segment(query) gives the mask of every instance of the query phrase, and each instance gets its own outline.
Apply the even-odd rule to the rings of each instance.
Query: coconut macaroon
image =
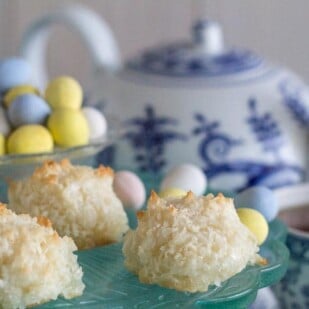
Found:
[[[60,295],[66,298],[72,298],[82,294],[85,286],[82,281],[82,270],[78,264],[77,260],[77,256],[72,253],[77,249],[72,239],[66,236],[62,238],[54,231],[49,220],[43,217],[33,218],[28,215],[18,215],[7,209],[4,204],[0,204],[0,229],[1,233],[0,242],[0,307],[5,309],[18,308],[23,308],[43,303],[55,299]]]
[[[60,162],[48,161],[34,171],[33,175],[26,179],[10,183],[8,193],[9,203],[9,207],[17,213],[28,213],[33,216],[44,216],[48,218],[52,221],[54,227],[61,236],[66,235],[72,237],[79,249],[89,248],[116,242],[122,240],[123,235],[128,229],[128,220],[122,204],[115,194],[112,186],[114,175],[112,168],[100,166],[97,170],[87,166],[72,165],[67,159]]]
[[[153,191],[148,201],[147,211],[138,212],[138,225],[136,230],[130,230],[126,235],[124,240],[123,251],[125,258],[125,266],[131,271],[137,274],[142,283],[156,284],[181,291],[196,292],[208,291],[209,285],[217,285],[244,269],[246,265],[258,262],[262,259],[257,253],[259,249],[256,238],[241,222],[237,215],[232,199],[224,197],[221,193],[215,197],[211,194],[197,198],[191,191],[184,198],[162,199]]]

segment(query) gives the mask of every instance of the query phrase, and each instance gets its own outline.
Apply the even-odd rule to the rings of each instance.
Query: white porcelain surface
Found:
[[[278,200],[278,204],[281,210],[295,208],[304,205],[308,204],[309,206],[309,182],[304,183],[292,186],[280,188],[273,191],[275,195]]]
[[[117,46],[111,36],[110,29],[94,15],[93,23],[90,11],[80,8],[52,13],[36,22],[25,35],[22,50],[25,56],[36,64],[40,72],[39,76],[44,74],[43,63],[36,60],[45,58],[43,48],[34,42],[46,42],[47,34],[41,28],[47,29],[52,22],[67,23],[77,29],[89,48],[95,69],[94,79],[95,87],[94,96],[105,102],[107,111],[118,116],[123,122],[127,135],[118,142],[114,165],[129,168],[139,172],[161,173],[178,164],[189,162],[199,165],[207,174],[210,188],[224,190],[240,190],[249,186],[258,184],[275,187],[297,183],[304,180],[307,162],[307,130],[309,122],[309,88],[297,77],[287,70],[270,64],[258,56],[245,50],[231,49],[224,45],[220,27],[215,22],[201,21],[195,25],[193,38],[191,42],[172,44],[152,50],[128,62],[128,65],[117,71],[120,62]],[[78,17],[83,22],[76,22]]]

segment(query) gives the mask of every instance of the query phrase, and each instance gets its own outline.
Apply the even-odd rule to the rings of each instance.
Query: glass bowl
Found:
[[[284,275],[288,266],[289,251],[281,240],[273,237],[285,237],[285,225],[276,220],[269,226],[272,231],[269,238],[263,245],[260,252],[263,257],[267,258],[268,262],[267,266],[250,266],[223,283],[218,287],[212,286],[206,293],[183,293],[153,285],[147,285],[140,283],[137,277],[125,269],[121,243],[88,250],[77,251],[78,259],[84,271],[84,281],[86,288],[82,296],[69,300],[61,298],[37,307],[41,309],[46,308],[172,308],[176,307],[213,308],[235,308],[239,309],[246,308],[254,301],[258,290],[264,287],[269,286],[279,281]]]
[[[65,158],[69,159],[72,163],[77,164],[93,166],[96,166],[100,163],[110,165],[112,146],[119,136],[119,132],[115,128],[111,128],[106,135],[86,145],[67,148],[57,148],[52,152],[29,154],[11,154],[0,156],[0,202],[7,202],[7,188],[10,180],[15,180],[24,178],[31,175],[36,167],[40,166],[45,160],[54,160],[58,161]]]

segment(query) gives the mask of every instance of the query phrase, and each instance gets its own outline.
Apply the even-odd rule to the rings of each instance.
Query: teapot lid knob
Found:
[[[192,30],[193,34],[193,38],[196,45],[200,46],[206,54],[212,55],[221,54],[224,50],[224,43],[222,30],[220,24],[216,22],[208,20],[202,19],[204,20],[198,20],[194,25]]]

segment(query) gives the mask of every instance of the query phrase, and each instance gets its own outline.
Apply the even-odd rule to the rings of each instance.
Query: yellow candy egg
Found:
[[[0,155],[4,155],[5,153],[5,139],[4,135],[0,133]]]
[[[187,193],[186,191],[181,189],[175,188],[167,188],[163,190],[159,193],[159,195],[160,197],[165,199],[172,198],[179,198],[184,197]]]
[[[266,239],[267,238],[269,229],[268,224],[266,220],[262,214],[256,210],[249,208],[240,208],[236,209],[238,215],[241,221],[256,237],[258,241],[258,244],[261,245]]]
[[[80,108],[82,104],[82,99],[83,95],[82,93],[82,89],[79,83],[74,79],[70,77],[66,76],[62,76],[55,79],[50,82],[47,87],[45,93],[45,99],[53,109],[63,108],[76,110]]]
[[[34,87],[31,85],[22,85],[11,88],[7,93],[6,93],[3,99],[3,101],[4,105],[7,109],[9,106],[18,96],[26,94],[34,94],[39,95],[39,90]]]
[[[35,153],[48,152],[53,150],[53,141],[52,137],[50,133],[46,128],[41,125],[23,125],[14,131],[8,138],[7,147],[8,153],[13,154],[24,154]]]
[[[84,145],[88,143],[89,139],[89,130],[88,126],[87,121],[81,110],[63,109],[57,109],[50,115],[47,122],[47,126],[51,133],[53,137],[56,144],[63,147],[71,147],[75,146]]]

